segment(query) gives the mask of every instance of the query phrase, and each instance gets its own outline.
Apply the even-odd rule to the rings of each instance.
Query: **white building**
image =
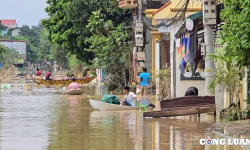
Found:
[[[12,37],[20,35],[19,34],[19,32],[21,32],[20,28],[16,27],[17,28],[12,29]]]
[[[11,49],[15,49],[19,54],[22,58],[18,61],[16,65],[21,68],[24,67],[25,61],[26,63],[26,49],[28,41],[13,40],[3,39],[0,42],[0,44],[6,47]]]

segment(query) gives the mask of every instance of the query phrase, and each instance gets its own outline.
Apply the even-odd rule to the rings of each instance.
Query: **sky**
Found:
[[[46,1],[48,0],[0,0],[0,6],[1,4],[0,11],[0,19],[17,19],[18,23],[19,28],[20,27],[24,25],[29,25],[30,27],[33,25],[38,25],[40,19],[48,18],[48,17],[47,13],[43,10],[47,7]]]

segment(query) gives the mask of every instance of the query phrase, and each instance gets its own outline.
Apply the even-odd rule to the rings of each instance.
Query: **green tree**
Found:
[[[16,67],[12,66],[14,67],[11,69],[11,65],[13,65],[17,62],[20,57],[19,53],[17,52],[13,49],[11,49],[4,47],[5,51],[5,56],[0,58],[0,62],[2,63],[2,68],[0,68],[0,81],[1,81],[6,78],[17,75],[18,71]]]
[[[124,25],[125,24],[121,24],[118,26],[116,28],[111,20],[104,20],[100,11],[96,11],[98,12],[93,12],[89,20],[89,24],[87,25],[87,29],[89,29],[91,33],[92,31],[92,35],[91,37],[86,39],[86,43],[90,45],[89,49],[84,49],[86,50],[94,53],[95,57],[97,58],[96,63],[101,67],[107,72],[115,74],[122,74],[125,84],[127,84],[126,70],[126,61],[132,61],[130,60],[126,60],[126,56],[125,58],[124,55],[128,55],[132,47],[128,47],[127,43],[132,40],[131,39],[131,30],[127,29],[123,29]]]
[[[59,45],[55,44],[53,44],[53,46],[51,48],[50,55],[50,59],[52,59],[56,61],[57,63],[58,64],[62,66],[62,68],[67,69],[69,66],[70,53],[64,48]]]
[[[45,10],[51,18],[42,20],[42,24],[49,30],[49,40],[53,43],[58,44],[66,49],[73,54],[76,54],[77,58],[78,59],[84,62],[90,62],[94,58],[91,51],[86,51],[91,44],[87,42],[85,42],[86,38],[92,36],[93,33],[89,31],[86,27],[88,23],[87,21],[91,15],[92,11],[96,11],[101,9],[101,13],[105,15],[103,18],[105,20],[111,19],[114,24],[117,25],[128,20],[131,16],[131,10],[126,10],[120,9],[116,0],[98,0],[100,1],[92,0],[47,0],[47,4],[49,5]]]
[[[209,55],[210,59],[214,59],[216,62],[216,68],[214,77],[212,81],[208,86],[207,88],[212,92],[215,92],[215,89],[217,85],[221,88],[219,89],[222,90],[228,93],[230,97],[230,103],[234,102],[235,101],[234,99],[235,97],[239,98],[239,95],[237,95],[241,92],[242,88],[241,80],[242,78],[242,74],[241,70],[237,65],[235,60],[233,56],[225,56],[223,51],[221,50],[216,53],[218,54],[213,54]]]
[[[223,25],[221,34],[224,41],[222,41],[228,45],[225,48],[225,56],[234,57],[237,62],[238,66],[249,66],[250,64],[249,54],[250,52],[250,27],[249,29],[250,23],[250,15],[249,10],[250,4],[250,0],[223,0],[224,6],[226,8],[222,10],[221,17],[225,22],[225,25]]]
[[[5,29],[6,31],[6,27],[5,26],[1,24],[1,20],[0,23],[0,32],[4,31]]]
[[[41,62],[47,60],[45,61],[50,61],[54,59],[50,59],[51,49],[53,45],[51,43],[48,39],[48,34],[49,36],[48,30],[44,28],[44,29],[41,30],[40,34],[39,45],[37,51],[37,57],[38,62]]]

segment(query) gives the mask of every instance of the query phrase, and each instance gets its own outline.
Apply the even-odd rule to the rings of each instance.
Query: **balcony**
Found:
[[[147,9],[158,9],[163,6],[171,0],[147,0]]]
[[[118,5],[120,8],[127,9],[133,9],[137,7],[138,5],[137,0],[116,0],[118,1]]]

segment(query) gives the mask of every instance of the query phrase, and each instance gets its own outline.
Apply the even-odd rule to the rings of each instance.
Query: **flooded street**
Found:
[[[6,90],[1,90],[0,113],[0,150],[37,150],[41,149],[64,150],[151,150],[202,150],[207,149],[239,150],[243,148],[232,146],[203,146],[198,143],[201,138],[221,138],[220,136],[210,131],[211,125],[219,120],[210,115],[201,115],[200,121],[196,115],[192,116],[187,116],[168,118],[143,118],[143,111],[96,111],[89,104],[88,99],[100,100],[102,96],[106,91],[100,87],[93,87],[86,91],[87,94],[82,96],[74,96],[62,95],[62,91],[52,89],[52,88],[39,87],[37,90],[35,85],[32,91],[23,91],[20,85],[16,89]],[[151,97],[142,99],[142,103],[152,102],[157,105],[157,101],[152,101],[152,95]]]

